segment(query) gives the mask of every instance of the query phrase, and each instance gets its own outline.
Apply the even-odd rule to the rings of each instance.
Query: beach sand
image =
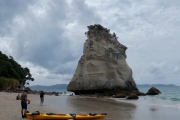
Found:
[[[178,109],[168,108],[159,106],[147,105],[145,101],[145,103],[143,103],[139,100],[133,100],[128,102],[127,100],[123,100],[117,101],[112,99],[106,98],[99,98],[84,96],[71,96],[65,95],[55,96],[51,96],[45,95],[45,101],[43,106],[40,106],[40,102],[39,95],[28,94],[28,99],[32,100],[31,101],[31,102],[28,106],[28,111],[32,112],[37,111],[48,113],[48,112],[57,113],[77,113],[75,114],[82,113],[107,113],[107,117],[103,120],[158,120],[179,120],[180,116],[180,110]],[[0,92],[0,119],[3,120],[22,120],[20,111],[21,109],[20,100],[16,100],[17,93],[12,93]]]
[[[0,120],[21,120],[24,118],[21,118],[21,102],[20,100],[16,100],[16,95],[17,97],[18,93],[12,93],[4,92],[0,92]],[[51,105],[48,105],[46,102],[46,105],[42,106],[40,106],[40,100],[39,95],[28,94],[28,99],[31,101],[29,105],[28,103],[28,111],[32,112],[36,111],[40,111],[45,112],[53,111]]]

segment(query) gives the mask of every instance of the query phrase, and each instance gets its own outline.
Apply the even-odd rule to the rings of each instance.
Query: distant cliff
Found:
[[[120,43],[119,42],[115,33],[111,34],[109,29],[103,27],[103,26],[94,24],[96,25],[92,25],[88,26],[88,30],[85,34],[87,35],[87,39],[84,44],[83,54],[80,59],[77,66],[76,70],[72,79],[68,85],[67,90],[70,91],[75,92],[75,94],[99,93],[104,93],[110,91],[114,91],[114,93],[122,90],[129,91],[138,91],[134,80],[132,76],[132,71],[131,69],[126,62],[126,51],[127,47]]]
[[[140,84],[136,86],[139,87],[180,87],[180,86],[177,86],[173,84]]]

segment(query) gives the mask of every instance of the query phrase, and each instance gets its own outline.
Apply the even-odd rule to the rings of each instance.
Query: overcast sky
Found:
[[[23,66],[29,68],[35,81],[30,83],[30,85],[52,85],[56,84],[69,83],[76,69],[78,61],[83,53],[83,45],[86,39],[85,33],[89,25],[99,24],[111,30],[111,33],[115,32],[119,42],[128,47],[126,52],[128,65],[132,68],[134,80],[138,84],[155,84],[159,83],[164,84],[171,84],[180,85],[180,15],[180,0],[98,0],[21,0],[0,0],[0,51],[8,55],[13,56],[15,60]]]

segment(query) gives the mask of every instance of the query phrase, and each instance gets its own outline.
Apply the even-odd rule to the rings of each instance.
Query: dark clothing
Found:
[[[27,94],[22,94],[21,97],[21,102],[24,101],[22,102],[26,102],[26,99],[24,98],[27,98]]]
[[[44,92],[41,92],[40,94],[40,98],[44,97]]]
[[[40,100],[43,105],[44,99],[44,92],[41,92],[40,95]]]
[[[27,109],[27,103],[22,101],[21,100],[21,105],[22,109],[28,110]]]
[[[45,102],[44,101],[44,97],[40,97],[41,103]]]
[[[28,110],[27,109],[27,104],[26,97],[27,99],[27,94],[22,94],[21,97],[21,105],[22,109]]]

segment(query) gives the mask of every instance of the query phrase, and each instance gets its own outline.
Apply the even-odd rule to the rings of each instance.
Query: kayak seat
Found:
[[[76,114],[70,113],[69,116],[70,114],[73,118],[74,120],[76,118]]]
[[[88,114],[91,116],[96,116],[98,114],[94,113],[95,114],[90,113]]]
[[[45,113],[48,115],[57,115],[54,113]]]
[[[40,115],[40,112],[38,111],[34,111],[36,112],[31,113],[31,115]]]

